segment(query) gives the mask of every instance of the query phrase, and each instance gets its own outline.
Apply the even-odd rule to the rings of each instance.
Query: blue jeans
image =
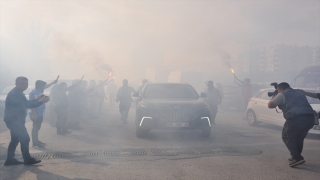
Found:
[[[29,151],[29,146],[30,138],[28,134],[27,130],[25,126],[25,122],[6,122],[6,126],[10,129],[11,139],[11,140],[8,147],[7,156],[7,160],[11,160],[14,159],[16,147],[20,143],[21,150],[24,160],[30,159],[31,157]]]
[[[39,116],[38,115],[37,120],[33,120],[32,136],[32,140],[33,144],[37,144],[39,142],[38,135],[39,131],[41,127],[41,125],[43,121],[43,116]]]

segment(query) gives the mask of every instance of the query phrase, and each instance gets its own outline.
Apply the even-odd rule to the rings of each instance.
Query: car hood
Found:
[[[140,104],[145,108],[156,109],[198,109],[207,108],[207,104],[201,99],[143,99]]]
[[[320,104],[311,104],[311,105],[313,109],[314,110],[320,112]]]
[[[7,94],[0,94],[0,101],[5,101],[5,100],[7,96]]]

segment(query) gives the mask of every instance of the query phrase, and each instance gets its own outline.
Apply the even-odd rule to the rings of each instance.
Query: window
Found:
[[[305,80],[304,76],[300,76],[296,78],[295,81],[294,86],[297,87],[303,87],[304,85],[304,78]]]
[[[306,82],[307,87],[319,87],[320,76],[312,75],[308,76],[307,75]]]
[[[198,94],[197,93],[192,86],[188,85],[174,84],[150,84],[152,85],[148,85],[145,90],[144,95],[145,98],[199,98]]]
[[[269,100],[271,100],[271,97],[268,96],[268,92],[270,91],[263,91],[259,96],[260,99]]]

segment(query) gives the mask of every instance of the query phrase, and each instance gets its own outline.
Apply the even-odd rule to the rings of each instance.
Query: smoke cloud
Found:
[[[1,1],[1,46],[8,46],[3,42],[10,42],[12,50],[5,53],[14,53],[22,55],[15,62],[23,64],[23,60],[28,59],[28,64],[47,63],[46,71],[41,73],[44,78],[53,78],[58,74],[66,78],[76,78],[85,74],[87,78],[104,79],[110,69],[115,72],[118,80],[125,78],[138,83],[145,77],[147,67],[164,68],[171,70],[188,70],[192,69],[203,72],[230,73],[225,67],[230,67],[232,62],[237,59],[239,53],[250,50],[248,44],[241,44],[236,41],[254,42],[255,46],[267,46],[281,43],[307,45],[315,46],[319,45],[320,17],[319,18],[320,1],[151,1],[71,1]],[[41,58],[25,58],[30,56],[28,51],[39,51],[39,47],[30,50],[30,46],[36,47],[37,43],[41,49]],[[40,68],[31,66],[29,72],[25,72],[26,76],[39,76],[39,74],[31,74]],[[28,32],[32,32],[36,38],[16,38],[18,33],[23,37],[29,37]],[[7,57],[1,52],[1,61],[8,61]]]

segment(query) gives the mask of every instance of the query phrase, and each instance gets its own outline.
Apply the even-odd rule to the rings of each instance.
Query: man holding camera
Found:
[[[299,165],[305,163],[304,157],[301,154],[303,149],[303,145],[304,139],[308,133],[308,132],[314,125],[314,112],[311,106],[308,102],[306,97],[301,91],[292,89],[288,83],[284,82],[277,85],[278,94],[271,97],[273,99],[269,101],[268,106],[270,108],[276,108],[277,106],[282,110],[284,118],[286,119],[283,129],[282,134],[282,139],[285,144],[293,157],[289,159],[290,163],[289,166],[294,167]]]

